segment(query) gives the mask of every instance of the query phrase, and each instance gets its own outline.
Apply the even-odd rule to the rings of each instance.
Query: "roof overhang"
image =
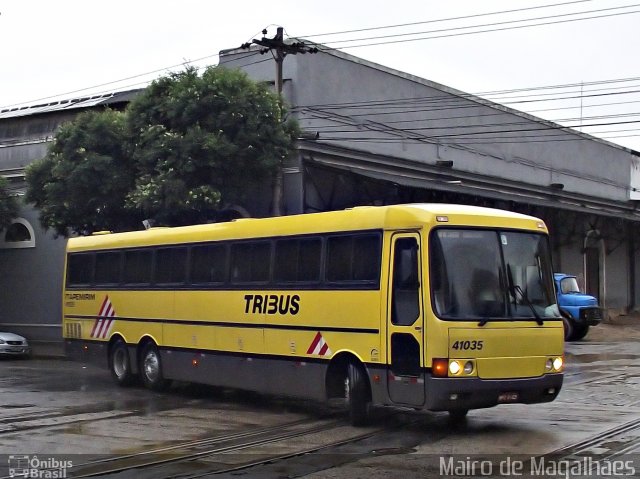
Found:
[[[588,214],[621,218],[633,221],[640,221],[640,211],[636,207],[636,202],[623,203],[601,199],[560,190],[470,173],[453,169],[427,165],[392,157],[331,145],[303,140],[299,142],[299,150],[304,160],[324,166],[347,171],[355,174],[393,183],[403,186],[441,191],[453,192],[506,201],[543,206],[549,208],[573,211]]]

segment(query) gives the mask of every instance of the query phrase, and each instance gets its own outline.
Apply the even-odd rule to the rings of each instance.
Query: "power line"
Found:
[[[6,109],[21,105],[42,101],[50,99],[74,94],[98,88],[123,82],[129,80],[146,76],[164,71],[184,65],[186,63],[181,63],[128,77],[75,90],[13,104],[0,107],[0,109]],[[494,12],[438,20],[419,22],[414,22],[413,24],[422,24],[449,20],[479,17],[507,13],[569,5],[577,3],[582,3],[593,0],[577,0],[579,1],[566,2],[555,4]],[[375,27],[342,32],[336,32],[325,34],[316,34],[315,36],[364,31],[412,25],[412,24],[403,24],[383,27]],[[193,63],[217,56],[219,54],[213,54],[193,60],[187,63]],[[354,48],[364,46],[372,46],[387,43],[385,42],[381,42],[364,45],[357,45],[344,48]],[[463,32],[464,35],[479,33],[485,33],[488,31],[481,31],[477,32]],[[618,8],[630,8],[638,5],[628,5],[624,7],[615,7]],[[539,26],[544,24],[529,25],[525,27]],[[575,15],[586,12],[578,12],[570,15]],[[410,39],[409,41],[415,41],[421,39]],[[430,37],[423,39],[438,38],[440,37]],[[629,13],[638,13],[636,12],[626,12]],[[397,43],[398,41],[388,43]]]
[[[543,26],[567,23],[603,18],[613,17],[632,14],[636,13],[640,13],[640,10],[634,10],[634,11],[594,16],[575,19],[569,19],[539,23],[528,25],[520,25],[467,32],[462,32],[424,37],[396,40],[392,40],[370,43],[365,43],[357,45],[342,46],[341,49],[347,49],[385,45],[437,39],[471,35],[483,33],[488,33]],[[336,50],[338,48],[318,46],[319,50],[326,52]],[[338,42],[326,42],[330,44]],[[473,27],[463,27],[466,28],[475,28]]]
[[[360,41],[378,40],[379,39],[403,37],[415,35],[438,33],[476,28],[490,27],[495,26],[504,25],[542,20],[546,20],[558,18],[617,10],[638,7],[640,4],[626,5],[628,6],[612,7],[608,8],[562,14],[558,14],[531,18],[488,23],[476,25],[456,27],[427,31],[382,35],[371,37],[332,41],[327,43],[332,45]],[[631,13],[635,12],[625,12],[622,14]],[[585,19],[586,18],[582,18],[575,21]]]
[[[591,0],[580,0],[576,1],[566,2],[561,3],[507,10],[477,14],[424,21],[373,27],[318,34],[304,35],[300,36],[304,38],[311,38],[323,36],[328,36],[352,33],[358,33],[362,32],[396,28],[434,23],[473,18],[489,16],[507,13],[512,13],[540,9],[562,6],[578,3],[583,3],[593,1]]]

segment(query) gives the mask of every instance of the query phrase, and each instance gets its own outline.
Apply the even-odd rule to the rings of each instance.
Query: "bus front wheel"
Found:
[[[125,343],[122,339],[118,339],[111,347],[109,355],[109,367],[112,375],[118,385],[123,386],[129,386],[134,382],[135,376],[132,371],[128,349]]]
[[[164,378],[162,370],[161,358],[158,350],[155,344],[151,343],[147,343],[143,348],[141,356],[140,370],[143,382],[147,388],[156,391],[162,391],[167,389],[171,381]]]
[[[370,412],[370,398],[368,385],[364,371],[359,367],[350,362],[347,368],[347,376],[345,379],[345,394],[350,421],[353,426],[362,426],[368,423]]]
[[[468,412],[469,411],[466,409],[453,409],[455,410],[450,410],[448,411],[449,415],[449,418],[452,423],[456,424],[465,423]]]

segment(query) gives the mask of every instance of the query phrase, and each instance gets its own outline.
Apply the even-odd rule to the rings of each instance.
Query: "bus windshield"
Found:
[[[431,237],[430,250],[430,278],[433,309],[437,316],[445,320],[534,319],[538,321],[542,318],[559,317],[553,286],[551,265],[547,237],[537,233],[483,229],[449,229],[442,228],[434,231]]]

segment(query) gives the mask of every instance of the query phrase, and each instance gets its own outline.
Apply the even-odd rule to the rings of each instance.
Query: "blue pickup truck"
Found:
[[[555,273],[554,276],[559,310],[563,318],[565,333],[565,340],[570,341],[579,340],[585,337],[588,331],[590,326],[598,325],[602,319],[602,311],[598,304],[598,300],[593,296],[581,292],[577,284],[576,276],[560,273]]]

